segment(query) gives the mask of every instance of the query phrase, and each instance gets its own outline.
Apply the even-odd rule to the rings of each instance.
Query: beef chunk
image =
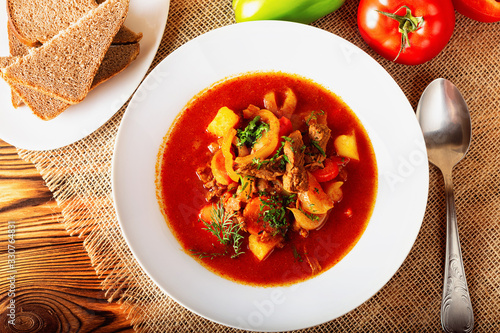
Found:
[[[284,162],[283,156],[279,156],[279,157],[273,160],[264,160],[259,163],[255,163],[251,162],[246,164],[237,165],[235,171],[240,174],[245,175],[253,176],[258,178],[262,178],[268,180],[275,180],[281,176],[285,173]]]
[[[283,186],[286,191],[295,193],[307,190],[308,186],[308,177],[304,165],[304,154],[303,150],[304,145],[300,131],[295,131],[289,135],[289,139],[285,143],[283,148],[285,156],[287,157],[286,171],[283,177]]]
[[[207,165],[197,168],[196,173],[198,177],[204,184],[210,181],[214,178],[212,172],[212,171],[209,165]]]
[[[309,123],[308,133],[309,143],[305,151],[305,162],[306,168],[310,168],[313,165],[317,165],[325,160],[326,156],[325,154],[327,145],[331,135],[331,131],[327,125],[318,123],[316,119],[311,119]]]

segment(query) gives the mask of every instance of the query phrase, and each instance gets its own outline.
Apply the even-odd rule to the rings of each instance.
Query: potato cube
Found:
[[[334,146],[338,155],[349,158],[353,160],[359,161],[359,155],[357,147],[356,137],[354,131],[348,135],[341,135],[336,138],[334,142]]]
[[[220,137],[224,136],[225,134],[239,122],[240,117],[236,114],[230,109],[226,107],[221,107],[217,114],[207,128],[208,132]]]
[[[261,261],[267,257],[272,250],[273,250],[277,243],[273,241],[264,242],[260,240],[258,235],[251,234],[249,237],[249,248],[252,253]]]

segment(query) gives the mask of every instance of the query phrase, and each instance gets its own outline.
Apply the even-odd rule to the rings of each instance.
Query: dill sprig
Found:
[[[227,251],[223,252],[216,252],[212,253],[194,250],[195,249],[189,249],[189,250],[193,256],[195,256],[201,259],[208,258],[211,260],[212,260],[217,257],[225,255],[229,253]]]
[[[204,221],[205,229],[217,237],[217,238],[222,245],[232,245],[234,253],[230,258],[234,258],[245,252],[241,251],[241,244],[243,237],[239,232],[241,231],[241,227],[240,223],[236,223],[233,221],[234,213],[228,213],[221,202],[219,201],[216,206],[212,208],[210,222]]]

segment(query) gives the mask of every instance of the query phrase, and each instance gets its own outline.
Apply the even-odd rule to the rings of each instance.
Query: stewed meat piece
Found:
[[[304,148],[305,148],[300,131],[296,130],[289,135],[289,139],[284,143],[283,152],[287,158],[286,171],[283,177],[283,186],[286,191],[296,193],[307,190],[308,186],[308,176],[304,167]]]

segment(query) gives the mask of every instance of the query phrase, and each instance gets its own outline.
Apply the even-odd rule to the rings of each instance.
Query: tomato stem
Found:
[[[397,9],[394,13],[390,13],[377,10],[376,11],[383,15],[384,15],[399,22],[399,27],[398,29],[401,34],[401,45],[399,51],[397,55],[393,61],[395,61],[399,56],[406,48],[410,46],[409,38],[408,34],[417,30],[423,25],[424,21],[424,17],[416,17],[412,15],[411,10],[408,6],[405,5]],[[399,15],[393,14],[403,8],[407,9],[405,15]]]

